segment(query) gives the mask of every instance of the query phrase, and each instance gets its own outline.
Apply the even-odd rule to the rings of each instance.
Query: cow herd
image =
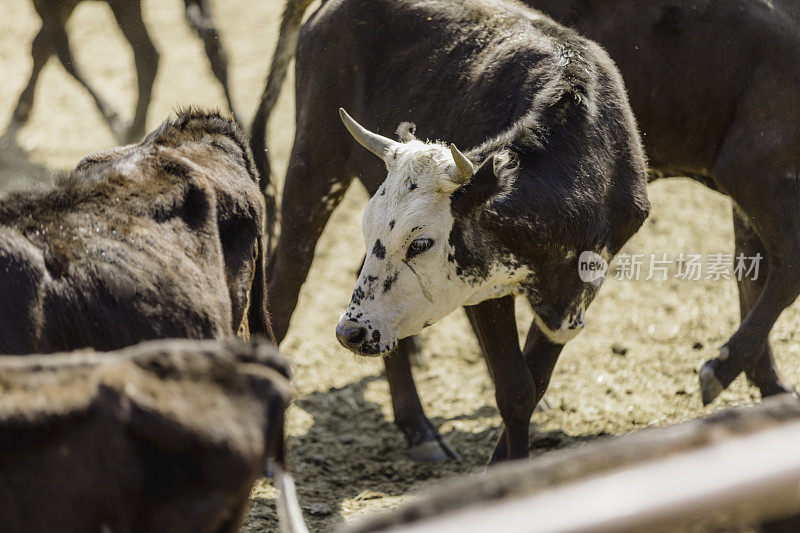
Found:
[[[419,347],[414,335],[463,306],[489,366],[503,427],[489,462],[528,457],[530,416],[544,395],[563,346],[585,327],[586,312],[604,279],[582,280],[578,261],[587,251],[609,263],[650,214],[646,182],[660,176],[690,176],[732,198],[736,253],[764,256],[763,277],[738,280],[742,326],[698,372],[703,403],[710,403],[742,372],[766,396],[794,390],[778,375],[768,338],[775,320],[800,292],[800,8],[793,0],[324,0],[303,24],[311,0],[287,0],[275,56],[248,138],[234,115],[186,107],[146,136],[143,128],[159,57],[142,22],[140,2],[107,1],[135,55],[140,95],[132,123],[126,125],[81,74],[73,60],[63,24],[79,0],[33,1],[43,25],[32,46],[33,71],[12,118],[20,124],[29,116],[38,74],[52,52],[87,89],[123,146],[87,156],[49,187],[0,196],[0,513],[3,531],[238,531],[253,483],[267,469],[290,497],[292,480],[284,474],[283,416],[290,399],[290,370],[275,348],[285,337],[321,233],[355,177],[371,195],[362,220],[366,253],[349,302],[330,337],[358,355],[383,357],[397,423],[415,460],[437,462],[459,455],[426,417],[411,374],[410,360]],[[296,130],[278,212],[264,133],[291,61],[296,56]],[[233,111],[224,52],[205,0],[186,0],[187,19],[199,34]],[[514,315],[515,297],[531,307],[534,317],[521,347]],[[283,505],[290,529],[303,530],[295,502]]]

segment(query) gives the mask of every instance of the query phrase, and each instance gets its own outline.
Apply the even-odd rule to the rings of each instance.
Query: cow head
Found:
[[[249,146],[243,134],[231,119],[214,112],[206,112],[190,108],[179,113],[176,119],[165,122],[139,143],[110,150],[89,156],[80,162],[76,170],[86,170],[94,166],[106,165],[107,170],[119,173],[130,179],[164,180],[168,176],[180,186],[175,189],[190,191],[197,189],[207,190],[214,210],[202,215],[215,217],[211,224],[219,239],[227,289],[231,301],[232,331],[246,337],[252,332],[273,337],[266,306],[263,235],[264,201],[258,186],[258,176]],[[183,187],[193,184],[198,187]]]
[[[363,217],[363,228],[367,254],[348,308],[340,319],[336,332],[339,342],[354,352],[365,355],[378,355],[392,351],[399,339],[415,334],[460,306],[474,304],[491,297],[507,294],[526,276],[525,268],[506,268],[500,264],[492,265],[487,275],[476,278],[465,274],[457,269],[451,237],[454,221],[451,206],[451,195],[468,181],[476,171],[472,161],[453,145],[426,143],[413,139],[400,143],[368,131],[355,122],[344,110],[339,110],[345,125],[357,141],[385,162],[388,174],[378,191],[370,200]]]

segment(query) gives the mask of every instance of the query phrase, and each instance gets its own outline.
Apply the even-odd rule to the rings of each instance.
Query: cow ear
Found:
[[[495,163],[495,155],[491,155],[482,162],[468,182],[455,190],[451,196],[451,207],[454,213],[468,213],[486,204],[490,197],[494,195],[497,191],[497,178],[494,171]]]
[[[161,149],[159,156],[159,162],[162,171],[179,179],[170,193],[159,194],[149,207],[155,220],[160,223],[178,217],[182,218],[191,229],[202,229],[208,231],[210,227],[216,224],[217,213],[216,208],[216,194],[208,182],[208,177],[204,170],[187,158],[173,153],[168,149]]]
[[[406,143],[412,141],[419,140],[415,135],[416,128],[416,124],[409,122],[401,122],[398,126],[395,132],[401,142]]]

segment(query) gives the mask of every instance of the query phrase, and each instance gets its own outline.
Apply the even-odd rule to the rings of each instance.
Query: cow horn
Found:
[[[471,161],[452,143],[450,146],[451,153],[460,175],[454,181],[460,184],[466,182],[474,173],[474,167]]]
[[[343,108],[339,108],[339,113],[344,125],[358,143],[385,161],[389,151],[397,142],[393,140],[371,132],[359,125]]]

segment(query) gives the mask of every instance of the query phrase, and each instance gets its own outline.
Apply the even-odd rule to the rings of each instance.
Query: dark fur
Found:
[[[628,88],[631,104],[642,130],[645,147],[653,167],[662,175],[690,176],[731,197],[734,203],[735,254],[750,256],[760,253],[766,260],[759,280],[744,279],[738,283],[742,325],[726,344],[731,356],[726,360],[714,359],[706,363],[722,386],[726,386],[743,371],[765,396],[792,390],[779,378],[767,337],[778,315],[800,295],[800,74],[800,4],[793,0],[752,1],[748,0],[524,0],[603,45],[620,68]],[[703,401],[708,403],[715,397],[714,388],[703,382]]]
[[[263,473],[267,457],[283,463],[284,413],[290,397],[289,367],[270,344],[262,343],[175,340],[150,342],[110,354],[79,353],[0,359],[0,512],[3,532],[165,532],[234,532],[240,529],[254,480]]]
[[[513,252],[519,264],[533,267],[536,275],[525,288],[536,310],[549,325],[558,323],[582,302],[591,302],[595,290],[578,280],[577,255],[568,255],[587,249],[616,253],[647,216],[645,164],[635,124],[620,78],[611,60],[598,46],[516,2],[384,0],[348,0],[325,3],[302,28],[297,51],[296,93],[298,124],[282,202],[282,232],[270,268],[270,299],[280,305],[276,333],[282,339],[312,258],[315,243],[330,215],[321,198],[340,200],[354,175],[374,194],[387,173],[382,162],[355,143],[340,123],[336,108],[344,107],[366,128],[389,137],[403,121],[398,133],[404,141],[416,136],[453,142],[482,167],[474,178],[451,197],[456,224],[450,237],[461,276],[483,277],[491,261]],[[524,365],[513,323],[513,308],[477,307],[469,311],[497,383],[498,401],[503,419],[513,424],[514,450],[499,446],[496,458],[527,454],[527,421],[549,378],[550,369]],[[407,364],[394,363],[407,356],[408,343],[401,342],[400,352],[387,358],[387,375],[392,385],[396,419],[412,444],[438,437],[422,413]],[[536,351],[546,362],[560,351],[535,334],[536,340],[524,352],[530,360]],[[511,152],[510,163],[496,156],[501,149]],[[331,191],[334,184],[343,185],[337,193]],[[516,360],[522,367],[504,367]]]
[[[43,353],[87,347],[108,351],[149,339],[175,337],[216,338],[237,333],[271,335],[265,300],[262,233],[263,209],[256,172],[247,143],[233,122],[217,114],[189,109],[157,129],[141,142],[87,157],[55,186],[42,192],[18,192],[0,200],[0,353]]]
[[[33,107],[35,88],[40,72],[51,55],[56,54],[65,69],[90,92],[102,115],[119,142],[132,142],[140,140],[144,133],[146,116],[159,61],[159,54],[151,40],[142,20],[140,0],[105,0],[111,9],[123,34],[131,45],[136,66],[138,83],[138,98],[133,120],[130,124],[125,124],[104,98],[91,85],[75,63],[66,31],[66,22],[76,7],[82,0],[33,0],[33,5],[42,21],[42,25],[32,44],[33,69],[28,84],[21,94],[12,118],[18,123],[26,122]],[[184,0],[188,23],[202,39],[214,74],[223,86],[229,107],[235,116],[227,75],[227,58],[216,29],[212,22],[208,0]]]

